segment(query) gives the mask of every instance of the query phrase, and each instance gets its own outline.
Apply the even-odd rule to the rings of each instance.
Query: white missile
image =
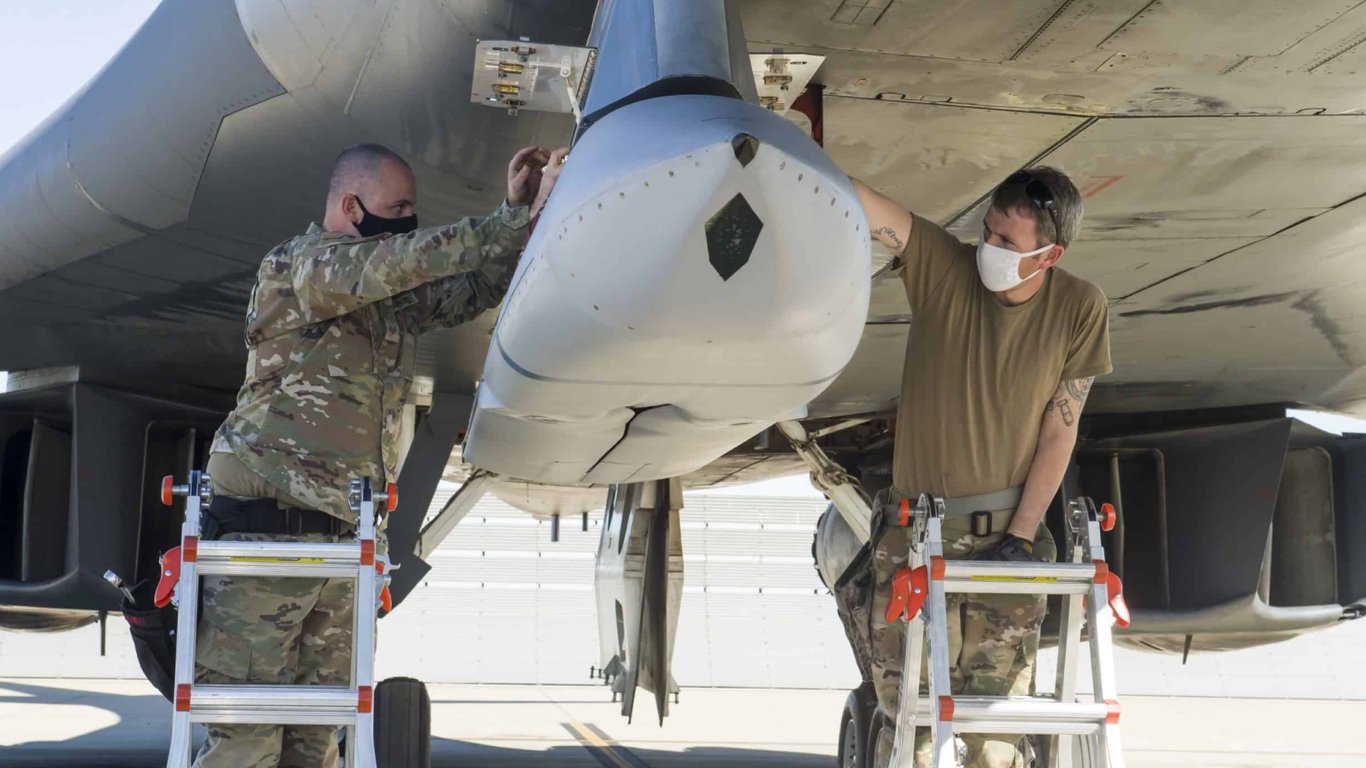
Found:
[[[808,137],[787,120],[739,99],[691,95],[654,98],[622,107],[601,118],[579,141],[531,238],[499,317],[480,385],[464,454],[467,461],[505,476],[561,484],[635,482],[677,476],[701,467],[779,420],[795,416],[840,373],[852,356],[867,316],[871,243],[863,212],[849,180]]]

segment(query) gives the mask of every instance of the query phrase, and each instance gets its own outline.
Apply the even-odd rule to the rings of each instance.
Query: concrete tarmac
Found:
[[[589,686],[432,685],[434,767],[485,768],[544,765],[595,768],[670,768],[678,765],[717,768],[833,767],[838,720],[845,692],[826,690],[687,689],[662,728],[653,716],[653,699],[639,699],[636,721],[628,724],[603,687]],[[1123,728],[1129,768],[1208,766],[1214,768],[1360,768],[1366,765],[1366,740],[1360,739],[1359,724],[1366,721],[1366,701],[1347,701],[1128,696],[1124,700]],[[164,765],[170,706],[143,681],[22,678],[0,678],[0,766],[7,768],[159,768]]]

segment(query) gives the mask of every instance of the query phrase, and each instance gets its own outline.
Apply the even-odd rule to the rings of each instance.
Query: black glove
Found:
[[[994,548],[979,555],[974,559],[988,561],[1029,562],[1035,561],[1032,541],[1007,533],[999,544]]]

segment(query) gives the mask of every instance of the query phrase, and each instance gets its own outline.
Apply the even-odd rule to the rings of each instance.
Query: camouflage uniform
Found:
[[[235,409],[215,436],[213,452],[231,452],[271,484],[310,507],[351,521],[346,485],[351,478],[368,475],[378,483],[397,478],[403,405],[410,391],[416,367],[416,337],[421,332],[460,324],[497,305],[506,291],[525,239],[527,209],[503,206],[493,215],[399,235],[360,239],[322,231],[315,223],[306,234],[274,248],[263,261],[247,314],[247,375]]]
[[[205,577],[202,590],[204,607],[198,632],[196,682],[223,684],[255,683],[345,685],[351,681],[350,647],[353,624],[353,582],[345,579],[251,578]],[[338,765],[337,728],[329,726],[279,726],[263,725],[210,725],[207,738],[196,758],[195,766],[248,766],[264,768],[314,768]],[[335,542],[337,538],[324,535],[284,536],[227,534],[221,538],[231,541],[302,541]]]
[[[397,479],[402,410],[415,374],[417,335],[424,331],[457,325],[498,304],[505,295],[525,240],[528,210],[503,205],[493,215],[399,235],[359,239],[310,227],[306,234],[279,245],[264,258],[247,312],[247,375],[235,408],[215,436],[210,463],[216,493],[228,496],[274,498],[283,505],[320,510],[354,524],[346,492],[349,479],[367,475],[379,483]],[[204,580],[196,680],[213,683],[348,684],[354,594],[350,580],[221,577]],[[195,762],[197,768],[276,766],[295,768],[337,765],[336,728],[329,726],[214,725]],[[225,539],[330,541],[329,535],[281,536],[230,534]]]
[[[964,695],[1030,695],[1042,621],[1047,607],[1044,596],[950,593],[946,605],[952,693]],[[880,525],[873,553],[873,586],[867,619],[870,632],[869,652],[872,678],[882,710],[889,713],[897,713],[906,634],[904,622],[888,625],[884,619],[894,573],[907,565],[910,543],[910,528]],[[1025,768],[1019,743],[1023,736],[966,734],[961,737],[967,748],[966,768]],[[993,549],[1004,539],[1006,524],[993,524],[993,533],[979,537],[972,533],[970,515],[945,518],[942,527],[945,559],[968,559]],[[1034,554],[1038,560],[1055,562],[1057,549],[1047,528],[1041,525],[1035,537]],[[916,766],[932,764],[932,745],[928,728],[916,729]],[[889,765],[894,729],[885,727],[880,734],[872,765]],[[922,687],[927,683],[928,659],[922,659]]]

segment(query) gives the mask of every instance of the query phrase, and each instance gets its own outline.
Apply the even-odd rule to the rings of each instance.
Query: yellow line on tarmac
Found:
[[[607,767],[609,762],[619,768],[638,768],[616,750],[615,743],[598,735],[581,723],[577,722],[567,724],[570,730],[583,745],[593,748],[594,754]]]

